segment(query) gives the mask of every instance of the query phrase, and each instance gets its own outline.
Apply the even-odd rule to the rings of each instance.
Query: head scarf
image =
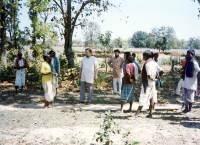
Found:
[[[195,56],[195,51],[193,50],[188,50],[186,56],[186,63],[184,69],[184,75],[185,73],[184,78],[185,80],[185,76],[189,78],[192,78],[193,77],[194,65],[194,61],[193,63],[194,59],[195,58],[190,57],[192,56],[190,55]]]

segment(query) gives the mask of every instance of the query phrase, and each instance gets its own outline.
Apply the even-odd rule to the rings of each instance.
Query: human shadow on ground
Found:
[[[188,128],[195,128],[200,129],[200,118],[192,117],[187,117],[185,116],[181,117],[173,116],[163,116],[161,117],[160,118],[160,119],[172,121],[173,122],[171,122],[168,124],[175,125],[179,124],[181,125]]]

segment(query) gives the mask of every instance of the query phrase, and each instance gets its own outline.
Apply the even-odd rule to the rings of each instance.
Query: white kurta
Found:
[[[200,73],[200,69],[198,64],[197,61],[194,60],[194,66],[193,77],[191,78],[186,77],[186,76],[185,74],[185,78],[183,82],[182,87],[187,89],[194,90],[196,91],[197,89],[197,75],[199,71]]]
[[[145,94],[143,86],[142,84],[140,95],[139,102],[139,106],[149,105],[149,101],[152,97],[155,103],[157,102],[157,93],[155,85],[155,81],[153,81],[149,79],[148,80],[148,86],[146,88],[146,92]],[[155,79],[156,75],[156,73],[160,67],[158,67],[157,63],[155,61],[151,61],[149,62],[145,65],[146,69],[147,75],[151,76],[150,77]]]
[[[89,57],[84,56],[80,65],[80,68],[82,68],[81,81],[84,82],[90,83],[92,84],[94,83],[94,79],[95,71],[99,68],[98,63],[96,57],[92,56],[88,58]]]
[[[20,86],[25,86],[25,68],[23,68],[19,70],[16,70],[16,73],[15,86],[22,87]],[[21,60],[18,60],[19,67],[20,67],[24,66],[24,62],[21,58]],[[16,59],[14,62],[14,66],[16,66]]]

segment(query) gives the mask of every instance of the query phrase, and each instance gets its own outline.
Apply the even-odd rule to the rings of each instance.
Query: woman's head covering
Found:
[[[191,54],[193,56],[195,56],[195,51],[190,49],[190,50],[187,51],[187,55],[188,53]]]

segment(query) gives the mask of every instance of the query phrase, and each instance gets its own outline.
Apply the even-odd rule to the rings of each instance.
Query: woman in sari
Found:
[[[44,62],[42,63],[41,72],[42,78],[42,82],[45,94],[45,98],[44,105],[45,107],[50,108],[49,103],[49,102],[53,101],[54,98],[56,93],[56,87],[53,83],[53,75],[57,76],[58,74],[54,72],[52,72],[51,61],[50,55],[44,55],[43,58],[44,58]]]

